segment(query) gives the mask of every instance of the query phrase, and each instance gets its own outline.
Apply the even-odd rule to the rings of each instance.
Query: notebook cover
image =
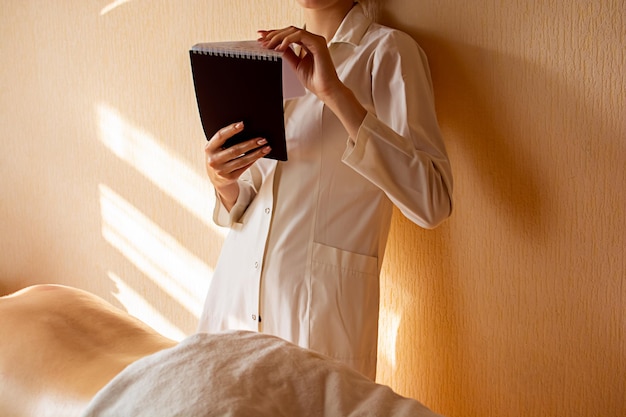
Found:
[[[244,121],[244,130],[227,141],[225,147],[250,139],[259,137],[267,139],[272,151],[265,157],[280,160],[287,160],[284,121],[282,82],[282,58],[266,59],[201,53],[190,51],[191,66],[199,113],[205,136],[209,139],[220,129],[232,123]]]

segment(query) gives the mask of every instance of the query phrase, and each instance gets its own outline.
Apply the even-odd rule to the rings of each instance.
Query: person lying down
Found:
[[[11,295],[0,298],[0,417],[69,417],[78,416],[92,400],[93,396],[128,365],[155,352],[175,346],[177,343],[162,336],[143,323],[91,293],[74,288],[55,285],[38,285],[23,289]]]
[[[222,416],[237,417],[287,417],[304,416],[341,417],[345,416],[440,417],[416,400],[400,396],[386,386],[374,382],[341,363],[273,336],[253,332],[231,331],[217,334],[197,333],[178,343],[159,334],[145,324],[94,295],[76,288],[57,285],[36,285],[0,299],[0,417],[171,417],[175,416],[194,417]]]

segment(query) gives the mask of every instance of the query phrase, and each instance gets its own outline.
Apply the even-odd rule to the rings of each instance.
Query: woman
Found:
[[[213,332],[231,328],[266,332],[341,360],[374,380],[376,368],[379,286],[379,276],[394,204],[408,219],[425,228],[435,227],[451,214],[452,173],[437,121],[429,71],[423,51],[408,35],[372,22],[364,13],[361,5],[350,0],[297,0],[304,9],[306,31],[295,27],[259,31],[259,41],[267,48],[282,51],[307,90],[307,95],[285,102],[285,121],[289,162],[278,162],[262,157],[270,151],[262,137],[223,150],[224,141],[246,127],[241,122],[222,128],[205,146],[207,172],[218,196],[214,214],[215,223],[231,228],[215,271],[199,326],[199,331]]]

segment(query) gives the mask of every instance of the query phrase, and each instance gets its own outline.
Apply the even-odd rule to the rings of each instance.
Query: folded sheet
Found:
[[[438,417],[418,401],[397,395],[389,387],[375,383],[343,364],[272,336],[250,332],[234,331],[217,334],[194,334],[174,347],[156,353],[134,362],[107,384],[92,401],[81,417],[207,417],[211,416],[246,417],[292,417],[303,416],[338,417],[373,416],[398,417]]]

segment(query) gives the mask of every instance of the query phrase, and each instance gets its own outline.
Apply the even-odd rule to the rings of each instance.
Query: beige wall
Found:
[[[455,214],[436,231],[423,231],[396,215],[384,268],[379,380],[449,416],[620,416],[626,414],[626,274],[624,251],[626,192],[625,3],[617,0],[581,1],[439,1],[387,0],[381,19],[413,34],[430,56],[439,114],[456,176]],[[58,282],[88,289],[142,318],[168,335],[179,338],[192,331],[224,233],[210,226],[211,196],[202,168],[203,137],[196,113],[186,49],[198,40],[254,37],[255,28],[299,23],[301,16],[291,0],[250,2],[241,0],[165,1],[81,1],[5,0],[0,18],[0,140],[0,294],[37,282]]]

